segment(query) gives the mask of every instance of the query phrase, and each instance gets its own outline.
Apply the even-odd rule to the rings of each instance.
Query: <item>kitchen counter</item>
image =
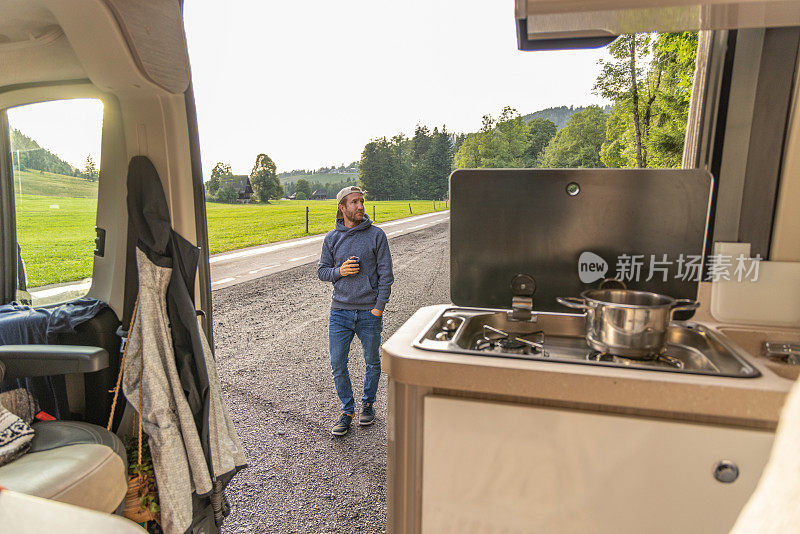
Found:
[[[735,378],[486,356],[422,350],[412,346],[427,327],[449,304],[421,308],[382,345],[382,366],[389,378],[387,431],[388,451],[388,509],[387,532],[420,533],[431,529],[423,526],[423,473],[433,468],[431,464],[423,469],[423,451],[425,447],[426,409],[449,399],[472,402],[472,406],[497,406],[487,422],[516,407],[527,407],[534,411],[544,409],[566,414],[584,414],[596,417],[620,416],[619,420],[649,422],[682,426],[684,434],[667,430],[665,435],[685,435],[683,446],[688,446],[688,436],[699,436],[690,429],[696,424],[696,432],[734,433],[727,443],[739,443],[747,437],[761,441],[748,470],[752,477],[752,466],[764,462],[785,401],[797,375],[797,367],[772,361],[759,354],[762,341],[790,340],[800,338],[800,330],[716,323],[705,303],[710,302],[710,284],[700,284],[698,299],[703,305],[691,319],[725,337],[762,376],[751,378]],[[703,464],[697,468],[708,477],[707,467]],[[754,487],[755,479],[746,482]]]
[[[775,373],[762,359],[742,350],[742,354],[761,372],[761,376],[753,378],[728,378],[598,366],[457,354],[423,350],[413,347],[413,343],[434,317],[450,305],[438,305],[419,309],[382,347],[383,368],[391,380],[405,384],[430,388],[436,393],[540,405],[719,424],[769,430],[775,429],[784,400],[793,382]],[[728,330],[708,321],[701,321],[721,333]],[[753,332],[752,327],[741,332]]]

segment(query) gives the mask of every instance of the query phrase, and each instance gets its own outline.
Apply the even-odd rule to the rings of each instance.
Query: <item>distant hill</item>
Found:
[[[279,175],[279,179],[282,185],[285,185],[291,183],[295,183],[300,179],[306,179],[309,183],[314,184],[334,183],[335,184],[352,182],[353,180],[357,181],[359,177],[358,172],[354,173],[309,173],[301,174]]]
[[[315,170],[299,169],[279,173],[278,177],[282,185],[295,182],[300,179],[307,179],[310,183],[323,184],[330,184],[349,183],[354,180],[358,181],[358,162],[355,161],[347,165],[343,164],[338,167],[323,167]]]
[[[82,177],[57,174],[44,171],[18,171],[14,169],[14,189],[16,195],[36,195],[50,197],[84,198],[97,199],[98,181],[91,182]]]
[[[79,176],[80,174],[76,168],[48,150],[42,148],[36,141],[17,130],[12,128],[11,131],[11,140],[12,162],[15,169],[30,170],[37,170],[57,174],[71,176]]]
[[[280,173],[278,175],[279,180],[284,187],[285,193],[288,197],[295,193],[296,182],[301,179],[305,179],[310,183],[312,191],[317,190],[323,190],[327,192],[328,196],[335,196],[336,192],[344,187],[352,185],[358,185],[359,181],[358,166],[358,162],[353,162],[348,165],[342,165],[338,167],[325,167],[314,170],[307,170],[303,169]]]
[[[529,122],[535,118],[539,118],[552,121],[556,126],[559,129],[563,128],[573,114],[580,112],[587,108],[583,106],[560,106],[548,108],[525,115],[523,117],[524,122]],[[607,114],[611,110],[611,106],[605,106],[604,110]]]

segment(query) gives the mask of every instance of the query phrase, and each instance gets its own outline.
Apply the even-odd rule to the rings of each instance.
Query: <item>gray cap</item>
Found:
[[[338,192],[336,197],[337,199],[337,204],[341,203],[344,198],[348,195],[352,193],[359,193],[364,194],[365,192],[360,188],[356,186],[349,186],[342,189]]]

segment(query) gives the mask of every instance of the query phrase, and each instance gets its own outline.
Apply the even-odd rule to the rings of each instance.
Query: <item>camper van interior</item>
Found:
[[[796,467],[791,447],[797,437],[797,393],[786,400],[798,375],[797,354],[800,320],[800,195],[800,120],[797,90],[800,3],[793,2],[550,2],[516,1],[518,48],[529,52],[604,46],[623,33],[700,31],[696,67],[681,171],[589,169],[457,170],[450,177],[450,294],[453,303],[419,309],[383,346],[383,361],[389,377],[389,529],[393,532],[782,532],[796,529]],[[681,269],[681,255],[704,258],[703,274],[687,286],[679,273],[665,268],[663,278],[619,275],[619,259],[636,257],[678,260],[670,268]],[[720,269],[719,259],[729,256],[760,272],[756,280],[738,281],[731,266]],[[676,320],[652,323],[660,305]],[[652,347],[645,338],[663,333]]]
[[[515,13],[518,49],[526,52],[606,46],[619,35],[640,32],[699,31],[698,53],[682,170],[563,169],[457,170],[451,177],[451,303],[419,309],[382,347],[382,362],[388,377],[388,533],[499,532],[775,532],[798,522],[797,454],[783,454],[800,432],[800,404],[789,395],[800,372],[800,117],[797,76],[800,57],[800,2],[764,0],[580,0],[517,0],[508,6]],[[128,486],[123,437],[136,435],[136,407],[115,396],[128,331],[138,305],[137,244],[153,245],[161,237],[197,253],[183,281],[201,327],[202,345],[213,347],[207,225],[197,126],[181,0],[0,0],[0,306],[30,305],[46,320],[40,334],[14,338],[0,324],[0,379],[19,381],[44,392],[38,402],[60,420],[34,423],[35,439],[28,453],[0,467],[0,532],[144,532],[121,515]],[[83,113],[73,123],[87,127],[58,134],[86,136],[86,164],[73,184],[97,210],[91,219],[71,220],[66,206],[38,205],[30,194],[26,160],[47,155],[15,127],[32,113],[52,116],[55,131],[62,113]],[[67,270],[73,261],[91,265],[91,275],[75,285],[37,278],[44,256],[36,255],[18,229],[35,221],[37,210],[64,210],[63,224],[41,229],[69,246],[71,227],[88,224],[97,234],[93,253],[59,260]],[[614,273],[615,260],[622,255],[692,255],[703,259],[700,280],[676,281],[677,263],[654,280],[621,280]],[[194,500],[188,491],[190,515],[181,531],[217,533],[226,504]],[[50,329],[53,305],[75,302],[68,314],[92,314],[75,329]],[[739,258],[750,279],[734,281],[733,266],[714,278],[709,256]],[[477,224],[474,215],[493,202],[503,215],[490,224]],[[581,264],[604,275],[584,283]]]

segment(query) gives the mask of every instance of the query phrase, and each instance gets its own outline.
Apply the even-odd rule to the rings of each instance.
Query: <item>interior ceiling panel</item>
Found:
[[[52,30],[50,27],[57,25],[57,22],[50,11],[34,0],[0,0],[0,44],[23,42],[38,38]]]
[[[144,80],[170,93],[181,94],[187,89],[190,79],[188,56],[180,0],[34,0],[0,0],[0,86],[90,78],[94,84],[105,90],[127,89],[145,87]]]
[[[172,93],[183,93],[188,87],[190,78],[189,71],[188,53],[183,26],[182,14],[178,0],[105,0],[118,22],[138,67],[148,79]]]

